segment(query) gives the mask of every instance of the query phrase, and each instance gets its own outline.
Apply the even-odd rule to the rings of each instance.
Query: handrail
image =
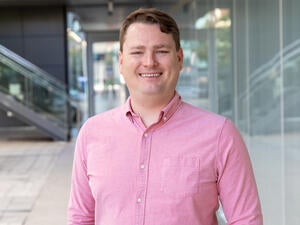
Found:
[[[11,59],[13,62],[17,63],[25,68],[29,70],[37,76],[47,81],[55,86],[57,86],[62,89],[66,89],[66,86],[59,80],[52,76],[48,73],[30,62],[27,60],[16,54],[12,51],[1,45],[0,46],[0,54],[4,55],[7,58]]]
[[[266,73],[266,72],[279,66],[280,62],[280,56],[281,52],[279,52],[271,59],[269,61],[258,68],[252,73],[250,75],[250,80],[254,80],[253,83],[254,83],[258,82],[256,81],[257,79],[260,80],[260,79],[256,77],[261,77],[261,75]],[[288,60],[293,56],[299,52],[300,52],[300,38],[284,48],[282,52],[282,56],[284,61]]]
[[[66,85],[43,70],[34,65],[27,60],[19,56],[3,46],[0,45],[0,68],[2,73],[0,77],[1,80],[0,87],[1,100],[0,105],[8,110],[12,111],[20,120],[20,118],[46,132],[51,136],[56,138],[66,139],[69,131],[70,126],[71,107],[77,111],[76,107],[74,104],[67,91]]]
[[[276,71],[278,70],[281,62],[280,61],[280,57],[281,52],[279,52],[272,58],[266,63],[262,65],[258,68],[252,73],[250,75],[250,81],[251,90],[252,95],[255,89],[259,88],[255,85],[257,84],[273,70]],[[282,52],[282,60],[285,62],[289,60],[296,55],[300,53],[300,39],[298,39],[284,48]],[[246,97],[246,91],[243,91],[245,92],[239,95],[239,99],[242,99]]]

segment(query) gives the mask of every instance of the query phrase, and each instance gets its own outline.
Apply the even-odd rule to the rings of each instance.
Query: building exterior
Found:
[[[233,120],[243,134],[248,146],[257,179],[263,209],[265,224],[291,225],[300,223],[299,207],[300,195],[300,182],[297,175],[300,171],[300,34],[299,18],[300,0],[214,0],[166,1],[162,4],[158,1],[147,1],[139,3],[135,1],[115,1],[112,10],[108,12],[107,0],[97,4],[89,0],[84,4],[79,0],[75,3],[53,3],[51,7],[31,4],[30,6],[0,6],[0,44],[43,70],[41,77],[48,76],[52,77],[48,83],[37,87],[30,92],[30,96],[21,96],[26,85],[13,85],[21,81],[9,81],[5,60],[0,61],[0,88],[21,101],[31,99],[37,95],[41,97],[33,101],[41,107],[45,103],[44,99],[48,96],[56,116],[61,117],[66,129],[61,132],[69,137],[74,121],[81,124],[86,117],[97,113],[97,104],[102,104],[110,93],[109,90],[120,91],[124,84],[117,80],[107,90],[100,71],[112,72],[118,78],[118,72],[115,66],[118,48],[110,47],[108,56],[104,54],[105,50],[95,47],[98,42],[102,42],[107,47],[116,45],[111,43],[118,40],[118,30],[123,16],[133,9],[145,6],[159,7],[175,16],[182,33],[182,42],[185,58],[184,65],[178,86],[178,91],[186,101],[226,116]],[[13,112],[0,104],[0,127],[21,126],[31,123],[30,119],[14,116],[18,112]],[[57,96],[49,90],[49,86],[65,93]],[[106,70],[101,67],[110,63]],[[47,111],[50,104],[48,101],[45,107]],[[64,85],[56,85],[57,80]],[[27,106],[33,106],[30,100]]]

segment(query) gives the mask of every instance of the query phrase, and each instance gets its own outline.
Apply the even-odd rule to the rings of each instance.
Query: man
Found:
[[[179,30],[175,21],[168,15],[156,9],[139,9],[128,16],[121,27],[120,36],[119,69],[129,89],[130,96],[125,105],[90,118],[84,125],[79,133],[76,145],[69,210],[69,225],[217,225],[215,213],[221,201],[228,224],[251,225],[262,225],[261,209],[254,177],[248,153],[240,134],[231,122],[225,118],[192,106],[182,101],[175,89],[177,81],[183,62],[183,54],[180,44]]]

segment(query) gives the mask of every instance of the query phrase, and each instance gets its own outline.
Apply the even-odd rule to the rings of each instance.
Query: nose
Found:
[[[157,65],[157,61],[156,56],[154,52],[148,52],[144,54],[143,61],[143,65],[146,67],[152,67],[156,65]]]

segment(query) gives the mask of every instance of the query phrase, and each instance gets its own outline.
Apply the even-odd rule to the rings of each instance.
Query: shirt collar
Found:
[[[161,118],[166,121],[167,120],[172,116],[181,104],[182,102],[181,97],[176,91],[175,94],[171,101],[161,110],[160,117]],[[131,98],[129,95],[129,97],[124,105],[124,113],[128,118],[132,118],[132,116],[139,116],[134,112],[133,111],[131,105]]]
[[[175,112],[181,104],[182,103],[181,98],[181,97],[176,91],[175,94],[171,101],[162,109],[161,114],[161,115],[165,121],[169,119]]]

